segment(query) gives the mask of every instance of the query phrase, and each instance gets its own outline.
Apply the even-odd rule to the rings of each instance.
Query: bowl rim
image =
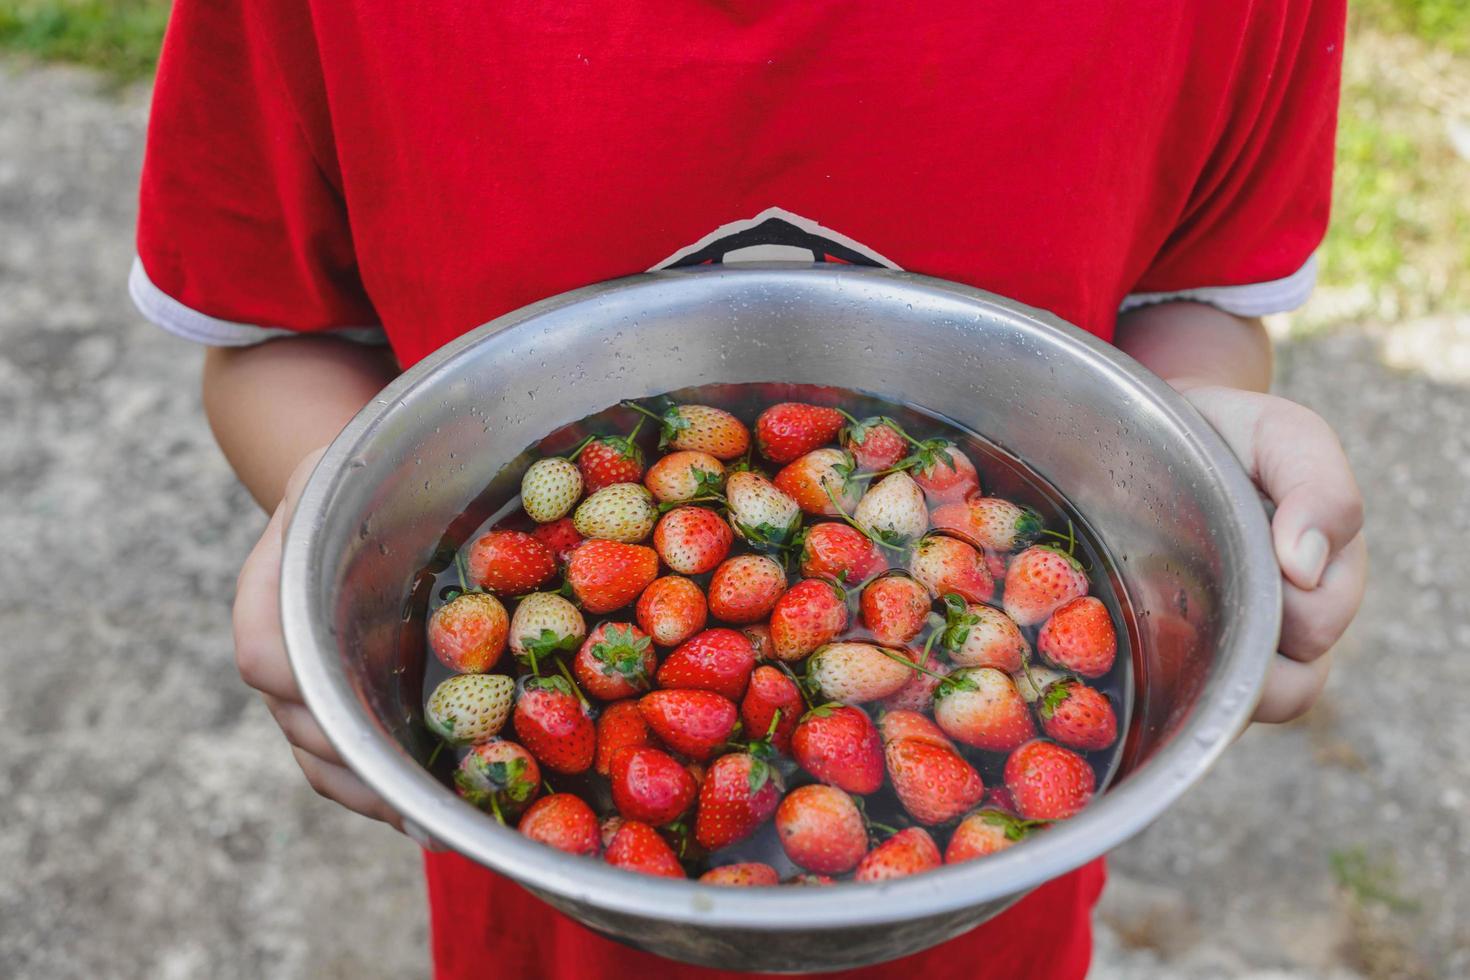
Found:
[[[348,423],[322,456],[304,488],[285,534],[280,581],[282,627],[290,663],[306,704],[347,766],[399,810],[408,829],[536,890],[625,917],[725,929],[791,932],[906,922],[1008,899],[1090,862],[1145,828],[1202,777],[1244,727],[1257,701],[1280,633],[1281,584],[1265,512],[1254,485],[1224,441],[1180,394],[1122,351],[1052,314],[970,286],[907,272],[834,265],[767,264],[744,267],[713,266],[642,273],[561,293],[498,317],[450,342],[399,375]],[[1107,373],[1185,435],[1213,470],[1214,489],[1227,503],[1239,538],[1243,609],[1232,629],[1233,669],[1212,697],[1202,697],[1171,740],[1079,814],[1017,848],[909,878],[820,889],[733,889],[702,886],[694,881],[641,876],[537,844],[466,805],[387,735],[359,699],[343,667],[329,624],[315,619],[310,598],[320,586],[317,560],[325,509],[347,476],[349,460],[410,392],[431,386],[460,353],[551,311],[692,276],[734,277],[737,286],[769,286],[821,276],[884,282],[891,288],[975,304],[1030,331],[1059,331],[1091,369]]]

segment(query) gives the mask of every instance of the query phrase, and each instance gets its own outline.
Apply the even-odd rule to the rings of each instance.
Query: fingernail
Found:
[[[1315,589],[1320,582],[1327,562],[1329,545],[1326,536],[1319,530],[1312,528],[1302,533],[1295,546],[1294,558],[1299,570],[1305,574],[1306,589]]]

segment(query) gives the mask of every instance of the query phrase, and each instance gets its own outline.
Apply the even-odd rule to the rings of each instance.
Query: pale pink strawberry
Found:
[[[979,492],[980,486],[974,463],[957,446],[944,440],[926,440],[916,451],[917,462],[910,471],[915,481],[931,503],[943,503],[962,499],[971,494]]]
[[[1089,587],[1087,576],[1080,563],[1072,556],[1052,546],[1034,545],[1015,556],[1008,565],[1003,595],[1003,602],[1006,613],[1021,626],[1030,626],[1043,622],[1057,609],[1072,600],[1087,594]]]
[[[750,433],[744,424],[728,411],[704,405],[683,405],[669,408],[660,419],[663,425],[661,445],[672,449],[705,452],[721,460],[731,460],[744,455],[750,446]]]
[[[749,471],[742,471],[730,475],[726,482],[726,496],[731,526],[748,544],[760,548],[785,546],[793,537],[800,523],[801,510],[795,501],[760,474]]]
[[[460,673],[484,673],[496,665],[505,650],[508,632],[508,616],[502,603],[491,594],[467,591],[441,606],[430,616],[428,627],[428,643],[435,656],[447,667]]]
[[[861,497],[861,486],[850,479],[855,465],[850,456],[842,450],[834,448],[816,449],[791,462],[778,472],[773,481],[775,486],[792,498],[805,513],[812,515],[836,517],[849,512]]]
[[[959,604],[960,608],[950,608],[942,640],[952,662],[962,667],[993,667],[1011,674],[1019,671],[1030,651],[1030,646],[1019,626],[1002,611],[991,606],[973,603]]]
[[[988,751],[1007,752],[1035,737],[1036,729],[1027,706],[1007,674],[992,668],[962,668],[954,672],[937,690],[935,701],[935,721],[948,736],[962,743]]]
[[[892,658],[904,656],[868,643],[842,642],[822,646],[811,657],[807,665],[806,679],[828,700],[849,704],[856,704],[879,700],[898,691],[908,681],[913,668]]]
[[[848,612],[845,598],[837,586],[823,579],[804,579],[782,594],[773,608],[769,622],[776,658],[785,661],[801,660],[821,645],[836,638],[848,625]]]
[[[1030,545],[1040,536],[1044,525],[1041,517],[1036,511],[1001,498],[975,496],[968,499],[947,503],[933,510],[930,520],[934,528],[960,538],[973,546],[992,552],[1005,553],[1022,549]]]
[[[928,514],[922,490],[906,472],[898,472],[885,477],[871,486],[859,502],[852,515],[854,521],[861,529],[893,547],[905,547],[920,537],[928,529]]]
[[[712,499],[723,493],[725,477],[725,466],[720,460],[705,452],[683,451],[668,454],[653,464],[644,475],[644,484],[660,503],[679,503],[694,499]]]
[[[968,602],[986,602],[994,596],[994,584],[982,555],[976,549],[962,541],[941,535],[930,535],[920,540],[909,560],[908,567],[910,574],[927,588],[936,599],[953,593]]]
[[[697,506],[680,506],[666,513],[658,521],[653,534],[653,546],[665,564],[674,571],[686,575],[698,575],[712,570],[726,558],[733,541],[733,534],[729,524],[713,511]]]

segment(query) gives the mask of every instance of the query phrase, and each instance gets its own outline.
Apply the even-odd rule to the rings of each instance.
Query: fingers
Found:
[[[1332,660],[1330,653],[1305,663],[1290,659],[1280,654],[1274,657],[1268,671],[1262,697],[1253,716],[1253,722],[1282,723],[1293,720],[1306,712],[1320,695],[1329,674]]]
[[[302,704],[283,700],[267,695],[263,699],[276,723],[281,729],[290,744],[334,765],[342,766],[344,763],[308,709]]]
[[[281,633],[279,599],[281,540],[279,529],[284,517],[279,507],[241,569],[232,616],[236,661],[241,676],[250,686],[264,693],[286,701],[300,701],[300,694],[290,667]]]
[[[387,823],[402,831],[402,819],[379,797],[349,770],[318,758],[299,748],[292,747],[296,760],[311,787],[320,795],[362,815]]]
[[[1301,590],[1288,580],[1283,583],[1283,619],[1279,648],[1280,652],[1297,661],[1311,661],[1329,650],[1345,632],[1360,604],[1364,591],[1367,573],[1367,551],[1364,537],[1359,533],[1327,567],[1317,588],[1310,591]]]

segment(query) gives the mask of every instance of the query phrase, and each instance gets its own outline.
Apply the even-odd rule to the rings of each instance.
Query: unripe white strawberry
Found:
[[[582,492],[583,482],[581,473],[573,463],[561,457],[548,457],[532,463],[523,476],[521,487],[522,507],[536,523],[550,523],[566,515],[576,503]]]
[[[898,472],[884,478],[871,487],[859,502],[852,516],[859,527],[893,546],[906,546],[920,537],[928,529],[928,513],[923,492],[915,481],[905,472]]]
[[[516,658],[523,664],[539,663],[559,652],[575,652],[586,635],[586,626],[582,613],[569,601],[557,593],[541,592],[528,595],[519,602],[512,617],[509,632],[510,647]]]
[[[504,726],[512,707],[515,683],[509,676],[497,674],[467,674],[450,677],[439,684],[431,696],[425,711],[425,721],[430,730],[451,744],[458,746],[480,744],[497,735]]]
[[[897,661],[876,645],[857,642],[842,642],[829,644],[817,650],[808,661],[806,677],[827,699],[848,704],[858,704],[880,699],[896,692],[908,682],[915,670]]]
[[[573,520],[576,529],[584,538],[607,540],[625,543],[637,543],[647,538],[653,529],[658,517],[657,508],[649,491],[641,484],[623,483],[606,486],[592,494],[577,507]]]
[[[1065,680],[1073,676],[1063,671],[1037,666],[1029,666],[1011,674],[1012,680],[1024,700],[1029,704],[1033,704],[1040,699],[1046,688],[1059,681]]]
[[[748,471],[730,474],[726,482],[726,496],[732,528],[748,543],[756,547],[784,545],[790,540],[800,522],[801,509],[793,499],[760,474]]]

